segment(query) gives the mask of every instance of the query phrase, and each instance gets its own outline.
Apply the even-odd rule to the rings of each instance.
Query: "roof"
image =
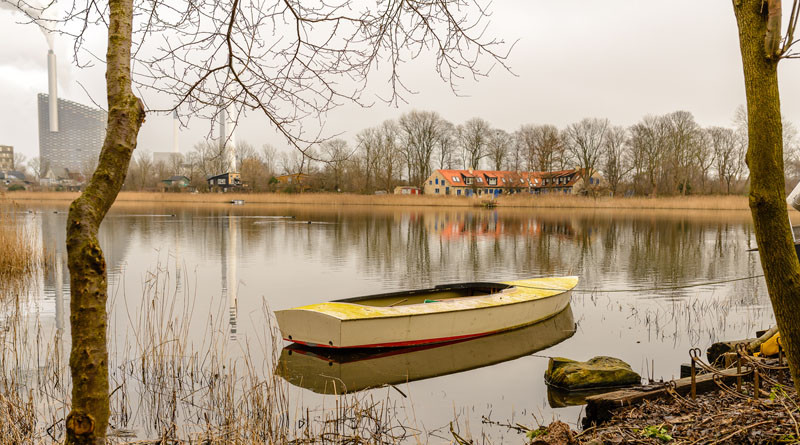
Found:
[[[497,184],[493,185],[489,185],[485,179],[479,182],[476,180],[469,186],[482,187],[496,187],[500,186],[509,187],[517,186],[519,187],[538,186],[542,177],[542,173],[538,172],[523,172],[505,171],[483,170],[450,170],[440,169],[435,171],[442,174],[450,186],[462,186],[466,185],[462,178],[498,178]],[[458,177],[462,179],[458,181],[454,181],[452,177]]]
[[[573,186],[583,175],[583,169],[573,169],[545,172],[525,172],[505,171],[483,170],[461,170],[439,169],[435,171],[441,174],[450,186],[489,187],[526,187],[530,186],[539,187],[556,187]],[[544,179],[560,178],[561,177],[570,177],[566,184],[550,184],[544,185]],[[466,184],[463,178],[478,178],[476,177],[484,178],[483,182],[473,181],[473,184]],[[493,185],[489,185],[485,178],[498,178],[497,184]],[[459,181],[454,181],[453,177],[461,178]]]
[[[181,175],[174,175],[176,176],[172,176],[164,180],[165,181],[170,181],[172,182],[184,180],[189,181],[189,178],[185,176]]]

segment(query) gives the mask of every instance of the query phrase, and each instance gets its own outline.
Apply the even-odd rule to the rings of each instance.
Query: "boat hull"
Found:
[[[472,340],[427,345],[409,348],[346,350],[310,348],[293,344],[283,348],[275,373],[295,385],[321,394],[340,394],[378,387],[388,384],[395,385],[464,371],[496,364],[534,353],[559,343],[571,337],[575,331],[575,323],[571,309],[568,305],[564,310],[541,322],[521,328]]]
[[[484,336],[533,324],[562,311],[569,303],[572,289],[577,283],[577,277],[564,277],[496,283],[507,288],[487,296],[456,298],[446,301],[391,307],[373,307],[345,301],[319,304],[276,312],[276,317],[284,339],[313,347],[340,348],[369,348],[404,347],[453,341]]]

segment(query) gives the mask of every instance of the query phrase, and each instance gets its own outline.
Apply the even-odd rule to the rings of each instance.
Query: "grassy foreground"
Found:
[[[458,207],[482,206],[491,201],[484,199],[453,196],[369,195],[322,193],[287,194],[283,193],[261,193],[257,194],[235,193],[197,193],[121,192],[116,202],[190,203],[194,204],[213,203],[226,203],[232,200],[244,200],[248,203],[270,204],[351,205]],[[646,198],[592,198],[575,196],[555,195],[536,196],[524,195],[501,196],[494,201],[498,207],[513,208],[594,208],[621,209],[673,209],[696,210],[749,210],[747,196],[701,196]],[[73,201],[79,193],[69,192],[8,192],[0,195],[0,201]]]

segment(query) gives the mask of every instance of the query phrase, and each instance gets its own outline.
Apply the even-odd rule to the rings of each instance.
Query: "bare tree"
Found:
[[[416,0],[353,5],[347,0],[337,3],[280,1],[256,2],[225,0],[212,2],[156,3],[110,0],[107,7],[90,0],[75,0],[66,13],[64,30],[75,37],[77,53],[95,26],[108,34],[105,59],[109,116],[105,139],[97,167],[84,193],[71,205],[67,226],[67,245],[71,283],[71,336],[72,409],[66,421],[67,444],[104,442],[109,416],[106,322],[107,287],[105,261],[96,236],[99,226],[121,190],[145,115],[144,103],[132,93],[134,82],[146,94],[154,93],[153,110],[214,118],[222,108],[237,116],[245,109],[260,112],[292,145],[307,154],[318,139],[317,132],[306,133],[301,123],[309,119],[322,119],[322,115],[344,101],[360,103],[368,75],[383,59],[389,63],[388,101],[396,103],[406,90],[398,70],[402,61],[430,48],[435,55],[437,72],[453,85],[466,74],[479,75],[488,72],[492,62],[503,64],[505,56],[494,51],[500,42],[484,38],[486,10],[466,0],[435,2]]]
[[[641,121],[630,128],[630,148],[637,179],[646,181],[648,188],[647,192],[652,196],[656,196],[658,192],[658,178],[664,154],[662,147],[664,146],[664,127],[661,119],[654,116],[645,116]]]
[[[795,31],[800,17],[800,0],[793,1],[785,36],[783,39],[781,0],[735,0],[732,4],[738,28],[747,102],[748,134],[748,151],[746,157],[751,179],[749,200],[761,262],[777,324],[795,388],[800,388],[800,298],[800,266],[793,244],[790,224],[786,212],[783,148],[784,143],[778,81],[778,64],[781,59],[800,58],[800,52],[796,51]]]
[[[517,148],[516,152],[517,154],[515,162],[519,164],[518,170],[523,169],[529,171],[537,170],[536,134],[536,127],[530,124],[523,125],[515,133],[515,144]]]
[[[38,180],[44,172],[43,173],[41,160],[38,156],[30,159],[27,164],[35,178]]]
[[[324,141],[321,146],[322,153],[332,180],[331,189],[334,191],[341,191],[342,185],[342,175],[344,171],[346,162],[352,153],[346,141],[340,138]]]
[[[718,127],[711,127],[707,131],[714,154],[715,166],[720,184],[724,186],[727,193],[730,194],[733,182],[738,178],[744,165],[744,151],[745,143],[734,130],[728,128]]]
[[[480,162],[487,154],[486,150],[490,135],[491,128],[488,122],[480,118],[472,118],[457,128],[457,132],[459,143],[461,147],[463,155],[464,167],[472,169],[480,169]]]
[[[422,185],[425,180],[431,173],[431,165],[432,157],[441,133],[445,126],[444,121],[437,112],[414,110],[401,116],[399,122],[401,149],[406,160],[409,183],[418,185]]]
[[[397,182],[397,177],[402,167],[403,160],[401,152],[398,148],[401,131],[395,121],[387,120],[381,126],[379,130],[380,140],[378,147],[378,183],[382,186],[385,191],[390,192]]]
[[[690,179],[691,171],[690,167],[694,159],[693,152],[697,149],[697,145],[701,143],[701,130],[695,121],[691,113],[684,111],[676,111],[663,117],[664,123],[666,129],[665,140],[675,176],[679,181],[679,188],[682,195],[686,195]]]
[[[546,125],[539,125],[533,128],[532,138],[534,154],[536,161],[536,170],[541,171],[552,171],[557,165],[559,170],[563,167],[565,156],[565,143],[558,129],[552,125],[544,124]]]
[[[362,192],[372,192],[374,189],[375,176],[377,175],[379,161],[378,156],[381,139],[380,128],[367,128],[358,133],[357,138],[357,148],[360,153],[362,174],[363,178],[363,184],[361,188]]]
[[[278,154],[277,149],[273,146],[269,144],[262,145],[261,158],[264,165],[269,175],[274,175],[276,171],[276,165]]]
[[[443,120],[438,135],[436,145],[436,149],[438,165],[440,169],[452,169],[458,162],[456,155],[456,130],[454,126],[450,121]]]
[[[12,170],[17,171],[25,169],[25,165],[27,158],[23,153],[18,152],[14,152],[12,160]]]
[[[495,170],[502,170],[507,165],[507,161],[512,149],[513,143],[513,137],[503,130],[499,129],[493,130],[487,144],[488,156],[492,162]]]
[[[629,175],[633,168],[632,160],[627,149],[628,141],[628,132],[624,127],[618,126],[610,126],[607,131],[604,143],[602,159],[601,164],[604,177],[608,184],[612,196],[617,194],[623,180]]]
[[[236,160],[237,166],[241,166],[243,161],[250,159],[256,159],[258,155],[255,147],[247,141],[241,140],[236,143],[234,149],[234,153]]]
[[[708,192],[706,185],[710,170],[715,164],[715,154],[710,135],[707,131],[701,129],[698,133],[697,138],[697,143],[692,147],[691,154],[693,167],[699,172],[700,180],[700,190],[703,194]]]
[[[586,118],[579,122],[571,124],[564,132],[567,149],[572,156],[577,162],[585,181],[593,174],[600,160],[606,140],[609,123],[608,119],[592,119]],[[594,187],[591,192],[594,194]]]
[[[205,140],[196,144],[193,148],[192,162],[195,168],[200,174],[203,181],[210,177],[223,173],[227,162],[224,147],[213,141]]]

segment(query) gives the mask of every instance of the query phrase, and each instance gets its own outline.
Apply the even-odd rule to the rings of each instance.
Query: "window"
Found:
[[[520,178],[520,182],[523,183],[526,181],[522,178]]]
[[[456,182],[460,182],[460,178],[456,176],[453,176],[452,179],[452,181],[458,183]]]
[[[491,185],[497,185],[497,178],[493,178],[489,177],[487,179],[488,184]]]
[[[465,177],[465,184],[469,185],[473,184],[473,178],[469,177]]]
[[[481,177],[477,177],[476,180],[479,183],[483,183],[483,179]]]
[[[439,184],[439,179],[437,178],[435,178],[435,184],[439,185],[437,184]]]
[[[506,183],[506,178],[502,178],[502,182],[505,183]]]
[[[429,180],[429,185],[433,185],[433,181],[431,180]]]
[[[439,188],[436,188],[435,190],[435,194],[439,194]]]
[[[460,196],[462,191],[461,189],[457,189],[457,195]]]
[[[217,184],[223,184],[223,186],[226,182],[225,179],[221,178],[219,179],[217,179]]]

